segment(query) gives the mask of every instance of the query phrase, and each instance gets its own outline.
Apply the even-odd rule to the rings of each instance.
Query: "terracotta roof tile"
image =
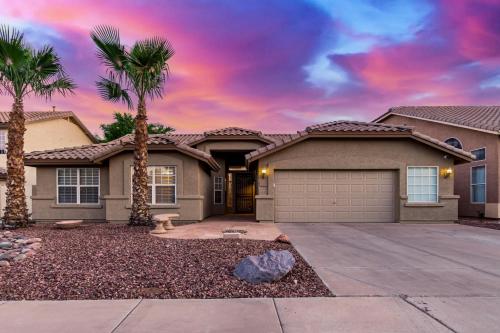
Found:
[[[37,161],[64,160],[68,160],[84,162],[93,162],[112,153],[123,149],[134,144],[134,136],[130,134],[107,143],[103,143],[74,147],[63,148],[50,150],[29,152],[25,155],[25,159],[28,165],[37,163]],[[180,143],[164,135],[150,135],[148,139],[148,145],[170,145],[181,151],[185,152],[205,161],[216,170],[220,167],[218,165],[210,155],[200,150],[190,147],[186,144]]]
[[[354,121],[347,121],[339,120],[341,121],[336,121],[314,125],[306,128],[305,131],[310,133],[313,132],[411,132],[411,128],[402,126],[397,126],[378,123],[370,123]]]
[[[438,140],[414,131],[411,127],[399,126],[377,123],[367,123],[355,121],[336,121],[332,122],[326,123],[311,126],[306,128],[306,130],[290,136],[290,138],[260,148],[245,155],[247,161],[253,161],[273,150],[277,150],[295,141],[299,142],[306,136],[323,133],[328,133],[334,135],[348,132],[353,134],[367,132],[379,132],[384,133],[399,132],[418,139],[427,143],[433,144],[445,149],[453,152],[460,156],[471,159],[475,159],[471,153],[454,147]]]
[[[226,136],[224,135],[233,136],[247,136],[249,135],[262,136],[262,132],[243,128],[235,127],[229,127],[225,128],[222,128],[204,132],[203,135],[206,136]]]
[[[376,119],[376,121],[384,119],[390,114],[394,114],[425,119],[474,128],[489,131],[500,132],[500,106],[398,106],[390,109],[387,113]]]

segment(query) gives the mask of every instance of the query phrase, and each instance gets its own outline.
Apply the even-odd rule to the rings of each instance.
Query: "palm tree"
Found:
[[[110,26],[102,25],[96,27],[91,33],[91,37],[98,49],[97,55],[101,62],[107,69],[107,77],[100,77],[96,84],[102,98],[109,101],[126,103],[129,109],[134,109],[132,94],[137,98],[137,113],[135,117],[134,154],[134,161],[132,183],[132,206],[129,225],[151,225],[151,218],[148,203],[148,183],[147,166],[148,162],[147,143],[148,136],[147,125],[146,99],[162,98],[164,86],[169,73],[169,68],[167,62],[174,54],[173,48],[166,39],[159,37],[153,37],[135,42],[130,48],[126,48],[121,42],[118,29]]]
[[[33,95],[50,99],[55,92],[64,95],[74,92],[75,85],[65,72],[58,56],[52,46],[45,46],[40,49],[36,50],[26,43],[23,32],[1,25],[0,30],[0,93],[9,95],[14,99],[8,127],[7,172],[8,176],[7,183],[6,206],[4,214],[4,223],[16,226],[26,226],[28,222],[28,216],[25,193],[24,154],[24,143],[25,121],[23,105],[24,98]]]

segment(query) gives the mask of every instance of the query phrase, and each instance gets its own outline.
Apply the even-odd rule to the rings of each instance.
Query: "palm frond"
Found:
[[[101,97],[105,100],[116,102],[121,102],[126,103],[129,109],[133,109],[133,104],[130,96],[127,89],[122,88],[122,87],[116,79],[112,73],[109,73],[109,79],[101,76],[96,83],[97,88]]]
[[[44,98],[49,99],[53,96],[53,94],[57,92],[63,96],[74,93],[74,89],[76,88],[76,84],[72,80],[66,76],[61,76],[49,83],[43,84],[37,87],[33,87],[33,90],[36,95]]]
[[[110,69],[116,71],[117,75],[124,70],[128,60],[127,54],[124,47],[121,43],[119,34],[119,30],[111,26],[105,25],[98,25],[90,33],[92,39],[98,48],[97,55],[101,62]]]
[[[44,46],[43,48],[37,51],[32,51],[31,68],[33,73],[41,78],[48,78],[52,76],[59,75],[64,75],[64,71],[59,59],[52,46]]]

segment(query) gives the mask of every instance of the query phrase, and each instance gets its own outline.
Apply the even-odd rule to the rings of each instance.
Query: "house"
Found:
[[[389,109],[386,113],[376,119],[375,122],[389,124],[402,124],[413,127],[417,131],[438,139],[456,147],[472,153],[476,156],[474,161],[456,167],[455,176],[455,193],[459,195],[459,216],[485,216],[491,218],[500,218],[499,150],[500,146],[500,106],[403,106]]]
[[[458,196],[454,194],[452,175],[455,165],[472,162],[472,154],[403,126],[345,121],[339,121],[312,126],[293,134],[265,134],[259,131],[233,127],[209,131],[202,134],[177,134],[151,135],[148,142],[150,206],[153,214],[168,212],[179,213],[182,221],[200,221],[211,215],[230,213],[255,214],[256,221],[265,222],[451,222],[457,219]],[[64,219],[82,219],[91,221],[127,222],[130,212],[134,137],[129,135],[111,142],[35,152],[26,155],[26,164],[37,168],[37,181],[33,194],[33,218],[38,221],[52,221]]]
[[[67,112],[51,111],[45,112],[41,111],[39,112],[25,112],[25,123],[26,131],[24,137],[25,142],[24,147],[25,152],[88,144],[96,142],[95,138],[73,112]],[[8,139],[8,123],[11,112],[0,112],[0,212],[5,208],[6,196],[6,184],[7,172],[6,174]],[[25,167],[27,205],[30,212],[32,204],[30,199],[32,188],[36,183],[36,169],[32,167]]]

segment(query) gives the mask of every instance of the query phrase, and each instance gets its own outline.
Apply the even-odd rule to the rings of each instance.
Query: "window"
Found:
[[[214,204],[223,204],[223,187],[224,183],[223,181],[223,177],[219,176],[215,176],[214,179]]]
[[[463,147],[460,141],[456,138],[449,138],[444,142],[456,148],[460,149],[464,148]]]
[[[5,130],[0,130],[0,154],[6,154],[7,152],[7,131]]]
[[[61,168],[57,170],[57,202],[60,204],[95,204],[99,202],[99,168]]]
[[[476,157],[476,161],[486,160],[486,152],[485,148],[480,148],[478,149],[472,150],[471,153]]]
[[[153,166],[148,168],[148,203],[153,205],[164,204],[176,204],[176,166]]]
[[[434,202],[438,202],[438,167],[408,167],[407,184],[408,202],[420,202],[425,203]]]
[[[471,167],[471,203],[486,203],[486,167],[484,166]]]

